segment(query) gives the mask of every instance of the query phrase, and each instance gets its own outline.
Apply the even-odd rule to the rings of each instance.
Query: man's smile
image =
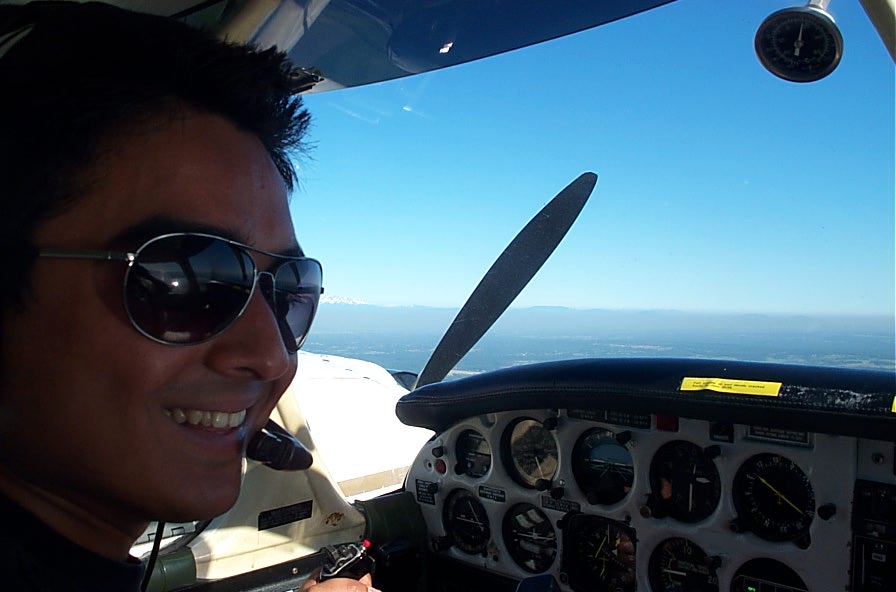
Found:
[[[218,428],[233,428],[238,427],[244,422],[247,410],[246,409],[233,413],[223,411],[192,409],[185,409],[178,407],[168,409],[164,412],[178,424],[189,424],[195,426],[200,426]]]

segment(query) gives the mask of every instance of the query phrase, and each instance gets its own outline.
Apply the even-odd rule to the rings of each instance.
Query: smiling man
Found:
[[[322,286],[318,261],[304,257],[295,237],[286,196],[296,181],[290,157],[301,148],[309,117],[292,93],[291,69],[281,55],[222,43],[179,23],[94,4],[39,3],[22,7],[0,7],[0,191],[4,270],[0,391],[0,578],[8,590],[136,590],[144,569],[127,552],[151,520],[181,521],[211,518],[229,509],[239,495],[242,459],[248,439],[262,427],[296,371],[296,353],[310,327]],[[312,588],[323,590],[368,590],[369,578],[361,582],[333,580]]]

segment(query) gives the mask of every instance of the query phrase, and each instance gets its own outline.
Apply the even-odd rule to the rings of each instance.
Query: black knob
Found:
[[[831,519],[835,515],[837,510],[835,504],[831,503],[827,503],[817,508],[816,514],[822,519],[826,521]]]
[[[748,529],[744,525],[740,519],[734,519],[729,523],[729,527],[732,532],[739,533],[746,532]]]
[[[642,507],[640,511],[642,516],[660,519],[664,518],[668,515],[656,494],[651,493]]]
[[[451,537],[447,536],[442,537],[434,537],[431,541],[432,546],[434,551],[437,552],[448,550],[453,544]]]
[[[617,433],[615,437],[616,440],[619,444],[624,445],[631,441],[632,437],[632,432],[628,430]]]
[[[437,483],[431,482],[426,485],[426,493],[433,495],[437,493],[439,490],[439,484]]]
[[[706,447],[705,447],[703,451],[706,458],[711,459],[715,459],[721,455],[721,447],[717,445],[711,445]]]
[[[436,458],[440,458],[445,454],[445,450],[443,446],[434,446],[431,451],[432,455]]]

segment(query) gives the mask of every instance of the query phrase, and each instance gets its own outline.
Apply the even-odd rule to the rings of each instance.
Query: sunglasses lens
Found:
[[[278,268],[275,276],[273,302],[277,319],[287,349],[294,352],[300,348],[309,330],[317,308],[321,292],[322,272],[320,264],[316,260],[305,259],[285,263]]]
[[[242,246],[212,236],[188,234],[166,236],[150,241],[138,250],[125,278],[125,302],[128,315],[138,330],[158,341],[171,344],[194,344],[210,339],[225,330],[241,315],[251,295],[255,278],[255,266],[251,256]],[[291,352],[297,351],[303,343],[315,314],[321,292],[322,269],[319,263],[311,258],[286,261],[276,269],[272,283],[269,274],[262,274],[259,286],[274,311],[285,346]]]
[[[227,328],[241,313],[250,297],[254,280],[254,264],[247,252],[218,238],[193,235],[172,235],[152,241],[142,247],[128,270],[125,282],[125,301],[128,313],[135,325],[148,336],[167,343],[180,344],[197,343],[210,338]]]

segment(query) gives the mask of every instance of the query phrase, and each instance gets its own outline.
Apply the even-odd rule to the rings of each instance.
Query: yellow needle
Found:
[[[770,489],[771,489],[773,493],[797,511],[798,513],[803,514],[803,511],[788,499],[766,480],[763,477],[759,476],[760,481]]]
[[[607,536],[604,536],[594,556],[597,560],[604,545],[608,541]],[[607,561],[606,558],[601,558],[602,563],[600,576],[603,577],[604,573],[606,570],[606,565]]]
[[[596,551],[594,557],[596,559],[598,558],[601,551],[607,539],[608,538],[604,537],[601,542],[600,546],[599,547]]]

